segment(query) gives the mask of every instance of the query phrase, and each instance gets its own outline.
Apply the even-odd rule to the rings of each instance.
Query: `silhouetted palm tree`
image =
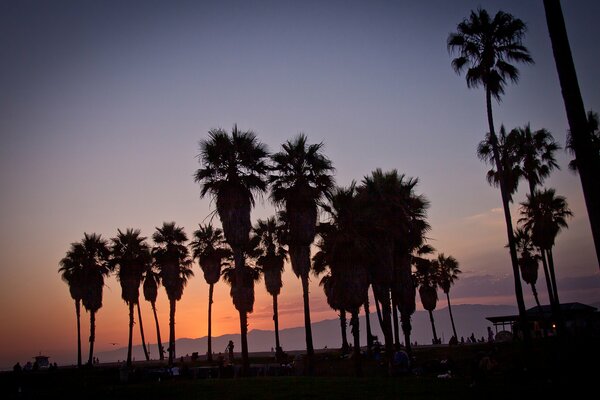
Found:
[[[142,237],[140,230],[128,228],[125,232],[118,230],[117,236],[111,239],[112,243],[111,250],[111,269],[115,269],[122,291],[121,297],[129,307],[129,334],[128,339],[127,366],[131,366],[132,356],[132,345],[134,318],[134,308],[137,304],[139,311],[139,290],[144,274],[151,262],[151,258],[149,246],[145,241],[147,237]],[[142,341],[147,361],[149,357],[146,347],[143,335]]]
[[[221,269],[227,259],[231,258],[232,254],[230,249],[224,247],[225,243],[222,230],[218,228],[213,228],[211,224],[206,225],[199,225],[199,229],[194,232],[194,239],[190,244],[193,259],[198,260],[199,265],[203,272],[205,280],[209,286],[208,317],[208,331],[207,354],[207,360],[212,362],[212,322],[211,317],[212,313],[213,293],[214,286],[219,280],[221,273]]]
[[[588,111],[587,116],[587,120],[588,124],[587,127],[590,137],[591,146],[594,153],[600,158],[600,141],[599,118],[598,113],[592,111]],[[566,147],[569,152],[574,156],[576,156],[574,148],[573,137],[570,130],[567,135],[567,143]],[[577,158],[575,158],[569,162],[569,168],[573,171],[578,171],[577,162]]]
[[[351,315],[351,323],[354,342],[353,353],[357,376],[362,372],[360,357],[360,336],[358,316],[359,311],[368,293],[369,282],[368,265],[370,258],[368,242],[365,237],[363,225],[365,221],[361,213],[361,204],[358,199],[355,184],[353,183],[347,188],[338,188],[334,191],[328,204],[323,207],[329,215],[329,221],[321,225],[319,231],[320,239],[318,243],[320,250],[313,259],[316,265],[316,271],[328,265],[330,272],[322,281],[327,300],[331,307],[349,311]]]
[[[216,208],[222,224],[225,239],[233,251],[235,265],[238,270],[239,277],[230,281],[234,284],[240,284],[245,281],[244,275],[245,271],[244,249],[248,246],[251,227],[250,212],[254,204],[254,194],[261,194],[267,189],[266,176],[268,169],[266,158],[268,154],[267,147],[257,140],[256,136],[252,131],[240,132],[235,124],[231,135],[222,129],[210,130],[208,139],[200,141],[200,158],[203,168],[198,169],[195,175],[195,181],[201,184],[201,198],[209,194],[216,200]],[[233,299],[234,304],[245,307],[238,310],[240,317],[241,343],[244,375],[248,372],[249,366],[247,336],[247,312],[253,308],[253,304],[248,304],[242,299]],[[232,295],[243,292],[232,287]]]
[[[287,251],[284,246],[284,242],[285,228],[280,220],[273,216],[265,220],[259,219],[252,230],[252,235],[250,241],[250,247],[256,250],[255,258],[257,266],[261,268],[264,278],[267,291],[272,297],[273,305],[273,317],[275,333],[276,353],[278,359],[282,359],[283,351],[280,343],[279,334],[278,311],[278,304],[277,299],[283,285],[282,278],[282,274],[284,270],[284,264],[287,258]]]
[[[439,264],[437,260],[428,260],[422,259],[421,261],[416,263],[416,268],[415,277],[419,287],[419,293],[423,307],[428,311],[432,328],[433,338],[433,343],[435,344],[439,342],[437,335],[433,314],[433,310],[435,310],[438,300],[437,289],[439,281]]]
[[[545,253],[547,257],[553,292],[553,300],[556,306],[560,305],[556,282],[552,250],[558,233],[564,228],[568,228],[567,219],[573,215],[567,204],[565,197],[561,196],[557,196],[554,189],[547,189],[543,191],[536,190],[533,196],[528,195],[526,201],[521,204],[521,217],[518,221],[523,224],[523,228],[529,231],[531,235],[532,242],[541,249]]]
[[[84,252],[85,250],[81,243],[72,243],[64,258],[59,261],[61,277],[68,285],[70,294],[75,303],[76,318],[77,326],[77,365],[80,369],[82,365],[81,346],[80,308],[84,290],[83,285]]]
[[[516,247],[520,255],[519,260],[522,280],[531,286],[536,304],[541,310],[541,306],[536,287],[538,277],[539,261],[541,257],[537,254],[530,235],[528,231],[519,227],[515,232]],[[549,297],[552,297],[552,291],[550,277],[546,274],[546,281],[548,288]]]
[[[507,190],[509,200],[511,203],[513,194],[517,192],[519,180],[524,175],[520,163],[521,161],[516,134],[514,130],[507,134],[504,126],[501,125],[499,135],[496,139],[502,167],[502,171],[504,178],[504,183]],[[488,133],[483,141],[478,144],[477,151],[478,157],[483,161],[493,167],[485,174],[489,184],[495,187],[500,187],[501,177],[496,166],[494,155],[492,142],[493,142],[492,136]]]
[[[169,301],[170,310],[169,315],[169,347],[167,350],[169,354],[169,365],[172,365],[176,356],[175,349],[175,322],[176,302],[180,300],[183,294],[184,287],[187,283],[188,279],[194,275],[191,267],[192,261],[189,257],[189,252],[185,244],[188,239],[182,227],[176,227],[175,222],[164,222],[162,227],[157,227],[152,237],[155,245],[152,251],[155,265],[159,272],[162,284],[165,288]]]
[[[598,264],[600,268],[600,185],[598,185],[598,176],[600,176],[600,154],[592,143],[592,138],[589,132],[584,106],[580,90],[561,7],[560,0],[543,0],[547,24],[564,102],[571,133],[573,137],[572,146],[575,151],[577,159],[577,164],[594,241]]]
[[[88,363],[89,367],[93,365],[93,357],[95,338],[95,317],[97,312],[102,306],[102,300],[104,280],[110,273],[108,262],[109,256],[109,251],[106,241],[99,235],[94,233],[90,234],[84,233],[84,237],[81,243],[83,250],[83,291],[82,302],[84,307],[90,314],[90,333],[89,342],[90,342]]]
[[[159,357],[160,360],[164,360],[164,350],[160,333],[160,327],[156,310],[156,302],[158,294],[158,288],[160,285],[160,274],[156,272],[153,265],[150,265],[144,274],[143,291],[145,300],[151,303],[157,332],[157,342]]]
[[[269,177],[271,188],[271,199],[276,206],[286,209],[289,239],[288,244],[292,268],[297,277],[301,279],[303,291],[304,317],[307,350],[308,372],[312,373],[314,352],[310,316],[309,293],[309,272],[311,267],[310,246],[313,242],[316,232],[318,202],[324,197],[328,196],[334,185],[333,173],[334,169],[330,160],[321,153],[324,143],[314,144],[308,144],[306,135],[301,134],[282,145],[282,151],[271,156],[273,167],[272,173]]]
[[[509,206],[510,196],[510,190],[508,182],[504,182],[503,167],[495,131],[492,112],[492,97],[499,100],[504,91],[508,80],[517,83],[519,76],[519,70],[510,62],[534,63],[527,49],[522,43],[522,38],[526,31],[526,25],[519,19],[499,10],[492,19],[486,10],[478,9],[477,12],[472,11],[469,17],[457,25],[457,32],[449,35],[447,42],[448,50],[460,54],[452,62],[452,66],[458,74],[466,69],[466,81],[469,88],[483,85],[486,95],[486,103],[490,141],[494,160],[501,179],[500,186],[512,266],[517,304],[521,320],[526,321],[526,313],[521,284],[519,277],[519,270]],[[526,341],[529,337],[529,331],[524,329]]]
[[[458,280],[458,276],[461,272],[458,261],[452,256],[446,257],[443,253],[439,254],[437,259],[439,267],[438,274],[439,285],[447,296],[448,309],[452,326],[454,337],[458,338],[452,313],[449,292],[452,285]]]

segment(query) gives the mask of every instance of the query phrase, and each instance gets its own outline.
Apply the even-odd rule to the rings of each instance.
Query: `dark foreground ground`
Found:
[[[235,377],[235,369],[225,368],[219,372],[217,367],[211,369],[206,362],[186,362],[179,365],[179,376],[170,376],[165,366],[158,363],[136,363],[131,371],[117,366],[101,366],[80,370],[69,368],[17,373],[12,372],[0,373],[0,398],[93,399],[317,399],[507,399],[548,399],[579,396],[589,393],[585,398],[596,398],[600,381],[600,345],[597,340],[559,346],[556,342],[537,343],[534,349],[526,352],[520,344],[483,344],[447,347],[425,347],[415,350],[412,372],[389,375],[388,367],[373,359],[363,359],[363,377],[355,377],[353,360],[342,357],[334,351],[317,355],[315,377],[302,376],[302,364],[299,359],[292,368],[280,368],[269,358],[252,358],[254,377]]]

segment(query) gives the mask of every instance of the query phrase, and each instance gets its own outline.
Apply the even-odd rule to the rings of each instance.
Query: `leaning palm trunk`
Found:
[[[553,258],[552,250],[551,249],[547,249],[546,251],[548,260],[548,267],[550,274],[551,282],[553,290],[554,300],[555,303],[557,307],[560,307],[560,301],[559,299],[555,273]]]
[[[548,296],[549,302],[552,307],[552,309],[555,302],[555,300],[554,293],[551,281],[546,254],[547,253],[543,250],[540,251],[542,258],[542,264],[544,272],[546,284],[547,286]]]
[[[449,313],[452,327],[453,331],[454,337],[458,339],[458,338],[453,317],[452,309],[451,308],[451,304],[450,299],[449,292],[450,291],[446,292],[448,308]],[[535,290],[534,288],[534,292],[535,294]]]
[[[432,310],[428,310],[430,321],[431,323],[433,336],[434,344],[436,344],[438,343],[438,339],[433,316],[433,312]]]
[[[378,301],[381,307],[382,323],[381,327],[384,335],[386,355],[390,363],[393,352],[393,338],[392,331],[391,312],[390,297],[389,288],[384,288],[378,287],[378,284],[373,286],[378,288],[375,290],[376,298],[376,302]]]
[[[310,269],[310,247],[301,245],[290,245],[289,250],[290,258],[295,271],[299,271],[302,284],[303,294],[304,318],[307,355],[307,365],[310,375],[312,372],[312,363],[314,352],[310,314],[309,293],[309,276],[308,276]]]
[[[175,347],[175,321],[176,303],[176,299],[170,299],[169,304],[170,302],[169,333],[169,346],[168,350],[169,354],[168,364],[173,365],[176,356]]]
[[[128,342],[128,347],[127,358],[126,363],[127,367],[131,367],[132,363],[132,339],[133,335],[134,315],[134,304],[131,302],[129,302],[129,319]]]
[[[161,339],[160,330],[160,326],[159,324],[157,315],[155,302],[151,302],[151,304],[155,321],[157,334],[157,341],[159,357],[160,360],[164,360],[164,350],[163,345]]]
[[[509,205],[509,195],[504,178],[503,168],[500,156],[497,138],[495,133],[492,113],[491,90],[486,86],[486,101],[488,122],[491,142],[496,169],[500,178],[500,190],[501,194],[508,239],[509,249],[513,273],[515,292],[520,320],[524,329],[522,329],[525,341],[528,345],[530,336],[530,332],[528,328],[527,317],[520,278],[519,268],[513,231],[512,220]]]
[[[534,283],[531,283],[532,293],[534,297],[536,304],[539,310],[541,310],[541,305],[539,299],[538,293],[536,287]]]
[[[95,334],[95,311],[91,311],[90,314],[90,329],[89,344],[90,342],[89,352],[88,365],[91,366],[93,365],[93,354],[94,350]]]
[[[214,288],[214,284],[211,283],[209,286],[209,291],[208,314],[208,329],[207,352],[207,360],[212,363],[212,317],[211,319],[212,314],[213,292]]]
[[[348,344],[346,328],[347,327],[346,316],[346,312],[344,309],[340,309],[339,317],[340,321],[340,325],[342,340],[342,348],[341,346],[342,353],[344,353],[348,352],[349,348],[349,344]]]
[[[77,364],[78,368],[81,368],[82,364],[81,343],[81,337],[80,316],[80,300],[75,300],[76,315],[77,329]]]
[[[137,304],[138,320],[139,321],[140,333],[142,344],[143,349],[146,361],[150,361],[149,353],[146,345],[144,332],[143,327],[142,316],[139,301],[135,304]]]

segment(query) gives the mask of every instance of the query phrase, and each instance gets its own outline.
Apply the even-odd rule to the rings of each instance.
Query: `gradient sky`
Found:
[[[40,351],[51,355],[69,351],[74,361],[75,337],[74,306],[56,270],[70,243],[81,239],[84,232],[96,232],[111,238],[118,228],[136,227],[148,236],[164,221],[175,221],[190,234],[215,208],[208,199],[201,199],[192,175],[198,167],[198,143],[212,127],[252,129],[273,152],[294,135],[304,131],[312,142],[325,142],[324,152],[335,164],[338,185],[361,179],[376,168],[393,169],[421,179],[417,191],[430,198],[431,243],[438,251],[456,256],[464,273],[452,293],[457,303],[515,304],[499,191],[486,185],[486,166],[477,159],[475,149],[487,128],[483,90],[467,90],[464,78],[452,71],[445,38],[471,10],[481,6],[493,13],[502,8],[527,22],[529,29],[524,41],[537,64],[522,67],[520,84],[509,86],[500,104],[494,104],[495,122],[510,129],[530,123],[533,129],[547,128],[563,146],[568,127],[546,26],[542,1],[271,1],[15,1],[0,1],[0,221],[0,367],[22,362]],[[566,170],[569,157],[562,150],[556,155],[562,170],[555,172],[546,184],[566,196],[575,216],[557,242],[555,256],[562,301],[599,302],[600,278],[578,176]],[[563,8],[586,109],[600,110],[598,45],[600,1],[564,1]],[[128,313],[115,278],[110,278],[105,289],[104,304],[97,317],[97,350],[109,350],[111,342],[126,343]],[[196,277],[191,280],[177,309],[177,337],[198,337],[206,335],[207,286],[195,265]],[[301,287],[288,269],[280,302],[281,328],[302,325]],[[219,283],[215,291],[213,334],[239,332],[239,322],[225,284]],[[254,312],[249,318],[250,328],[272,329],[271,301],[260,282]],[[333,317],[314,278],[311,285],[312,316],[314,321]],[[161,290],[158,305],[163,337],[167,337],[168,308],[165,293]],[[266,198],[253,210],[253,221],[274,213]],[[147,339],[155,341],[149,305],[144,304]],[[82,316],[84,353],[87,349],[87,315]],[[528,307],[533,305],[528,286],[524,288]],[[524,201],[525,185],[515,199]]]

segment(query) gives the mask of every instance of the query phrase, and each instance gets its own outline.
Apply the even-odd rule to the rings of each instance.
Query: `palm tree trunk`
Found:
[[[304,273],[301,278],[302,283],[303,295],[304,310],[305,332],[306,338],[307,356],[307,360],[308,374],[312,376],[313,370],[313,364],[314,352],[312,336],[312,332],[310,315],[309,294],[309,290],[308,271],[305,275]]]
[[[449,292],[446,292],[448,307],[450,318],[454,336],[457,340],[458,338],[453,317],[453,313],[452,312],[450,299],[449,294]]]
[[[280,352],[281,354],[282,349],[280,345],[279,331],[278,316],[278,302],[277,295],[273,295],[273,317],[275,332],[276,350],[276,354],[279,358]]]
[[[140,305],[138,300],[137,304],[138,318],[140,330],[140,334],[142,342],[142,345],[146,361],[150,361],[149,353],[146,345],[144,332],[143,327],[142,317]]]
[[[81,336],[80,315],[80,300],[75,300],[76,315],[77,329],[77,364],[78,368],[81,368],[82,364],[81,343]]]
[[[376,308],[377,318],[383,333],[383,319],[381,311],[379,302],[375,294],[375,290],[373,287],[373,292]]]
[[[242,376],[248,376],[249,370],[248,345],[247,342],[247,332],[248,328],[247,321],[247,315],[245,311],[239,311],[240,319],[241,340],[242,364]]]
[[[393,324],[394,342],[394,346],[395,350],[399,350],[400,349],[399,328],[399,323],[397,307],[397,303],[394,298],[394,296],[392,296],[392,316]]]
[[[175,350],[175,321],[176,303],[176,299],[170,299],[169,303],[170,303],[169,331],[169,350],[168,348],[169,355],[168,364],[172,366],[176,355]]]
[[[543,267],[548,294],[549,304],[553,307],[555,302],[554,299],[554,294],[551,282],[550,274],[549,272],[547,260],[546,253],[543,249],[540,249],[540,253],[542,258],[542,265]]]
[[[381,307],[382,321],[383,323],[381,327],[384,335],[385,341],[386,357],[387,355],[391,367],[391,361],[393,353],[393,336],[392,334],[391,311],[389,289],[385,288],[385,289],[378,290],[378,296],[377,301],[381,302]]]
[[[555,61],[572,138],[577,161],[577,165],[589,218],[599,267],[600,267],[600,186],[596,180],[600,174],[600,160],[598,154],[594,154],[590,133],[587,128],[587,120],[567,34],[562,11],[559,0],[544,0],[545,13]]]
[[[93,356],[95,337],[95,311],[91,311],[90,314],[90,330],[89,343],[90,343],[89,350],[88,366],[93,366]]]
[[[340,326],[342,338],[342,348],[341,346],[342,353],[346,353],[349,349],[349,345],[347,339],[347,334],[346,329],[347,325],[346,320],[346,312],[344,309],[340,309],[339,317],[340,321]]]
[[[541,305],[539,301],[538,295],[536,287],[534,283],[531,283],[532,291],[537,306],[540,311],[541,311]]]
[[[412,353],[411,336],[410,338],[412,328],[411,321],[411,315],[407,313],[406,314],[401,312],[401,324],[402,328],[405,338],[405,344],[408,355]]]
[[[490,89],[486,86],[486,101],[488,122],[489,126],[491,143],[497,171],[500,177],[500,188],[505,219],[511,261],[513,272],[514,284],[519,316],[526,345],[529,346],[530,332],[528,328],[527,316],[525,306],[521,282],[516,249],[513,231],[512,220],[509,205],[509,196],[504,179],[503,167],[501,161],[497,139],[495,132],[492,112],[491,93]]]
[[[160,326],[158,320],[156,309],[155,302],[151,303],[155,321],[157,334],[157,341],[159,357],[160,361],[164,360],[164,350],[163,345],[161,339],[160,330]]]
[[[209,284],[209,291],[208,314],[208,329],[207,352],[207,360],[212,363],[212,325],[211,321],[213,297],[214,284]]]
[[[438,343],[438,339],[434,321],[433,314],[432,310],[428,310],[431,324],[432,328],[434,344],[436,344]]]
[[[560,301],[559,299],[557,286],[554,267],[553,256],[552,251],[553,250],[550,249],[546,250],[548,258],[548,264],[551,280],[554,297],[554,300],[557,306],[560,307]]]
[[[371,329],[370,318],[369,304],[369,300],[368,293],[365,299],[364,306],[365,316],[367,335],[367,355],[370,356],[372,352],[373,342],[373,337]]]
[[[126,364],[130,368],[132,364],[132,338],[133,334],[134,316],[134,305],[131,301],[128,305],[129,305],[129,318],[128,341],[128,348]]]
[[[355,371],[357,376],[361,376],[362,374],[361,352],[360,349],[360,338],[359,323],[358,310],[351,312],[351,320],[350,324],[352,328],[351,329],[353,336],[354,347],[353,348],[353,355],[355,366]]]

